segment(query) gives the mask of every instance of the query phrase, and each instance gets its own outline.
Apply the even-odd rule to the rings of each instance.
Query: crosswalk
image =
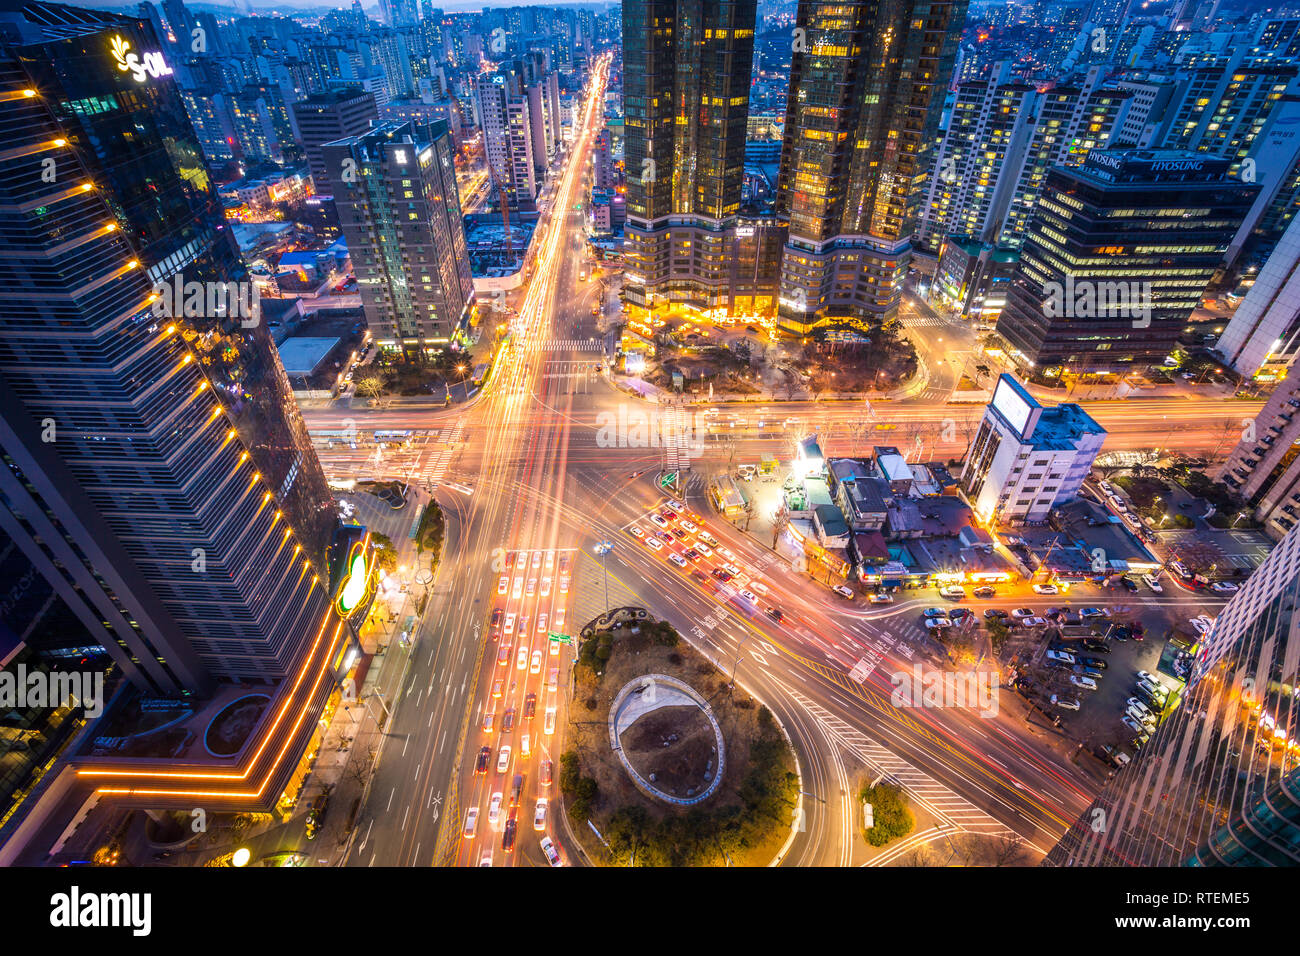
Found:
[[[909,314],[903,320],[903,324],[908,328],[944,328],[948,327],[952,324],[941,318],[918,314]]]
[[[922,400],[931,401],[946,400],[950,393],[950,389],[942,388],[927,388],[921,395]]]
[[[541,377],[545,379],[586,379],[597,373],[596,363],[589,361],[547,361]]]
[[[690,450],[688,446],[693,439],[694,432],[690,430],[688,417],[682,406],[670,406],[660,415],[661,429],[661,442],[664,452],[665,470],[672,472],[681,472],[690,471]]]
[[[443,435],[444,443],[437,453],[428,459],[421,474],[421,479],[426,482],[437,483],[441,481],[446,472],[448,464],[454,455],[463,430],[463,423],[458,421],[452,428]]]
[[[601,339],[570,339],[554,339],[541,342],[538,347],[543,351],[569,351],[602,353],[604,349]]]
[[[974,830],[994,834],[1010,832],[1006,826],[986,812],[890,751],[794,688],[788,688],[791,695],[821,726],[826,733],[835,738],[847,749],[862,759],[875,774],[881,774],[906,790],[914,801],[928,809],[941,823],[962,830]]]

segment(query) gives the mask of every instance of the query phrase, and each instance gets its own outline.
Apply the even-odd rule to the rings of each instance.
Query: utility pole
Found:
[[[607,620],[608,618],[610,609],[609,605],[608,588],[607,555],[613,548],[612,542],[607,541],[601,541],[593,549],[596,554],[602,557],[602,565],[604,576],[605,608],[605,614]]]

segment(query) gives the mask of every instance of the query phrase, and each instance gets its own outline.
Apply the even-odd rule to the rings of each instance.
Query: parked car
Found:
[[[948,611],[946,608],[936,607],[930,607],[923,610],[923,615],[926,617],[948,617]]]
[[[1104,617],[1109,615],[1108,611],[1100,608],[1092,607],[1084,607],[1079,609],[1078,613],[1080,617],[1086,619],[1091,618]]]
[[[955,585],[940,587],[939,594],[946,599],[959,600],[965,598],[966,594],[964,588]]]
[[[1059,697],[1058,695],[1053,694],[1050,699],[1052,704],[1060,708],[1070,710],[1076,711],[1080,709],[1080,701],[1076,699]]]
[[[1059,593],[1058,587],[1053,584],[1034,584],[1031,589],[1036,593],[1042,595],[1055,595]]]
[[[1238,586],[1229,582],[1215,582],[1210,585],[1210,589],[1218,593],[1234,593],[1238,590]]]
[[[885,604],[892,603],[894,599],[891,595],[880,593],[871,593],[868,598],[870,604]]]
[[[1006,611],[999,609],[993,608],[985,610],[984,615],[985,619],[992,620],[1003,620],[1008,617],[1008,613]]]
[[[1141,733],[1146,732],[1146,728],[1142,721],[1127,713],[1122,716],[1121,720],[1124,725],[1135,733]]]
[[[1103,670],[1108,668],[1108,662],[1103,658],[1098,657],[1080,656],[1079,661],[1087,666]]]
[[[1081,641],[1081,645],[1084,649],[1094,653],[1110,653],[1110,646],[1103,641],[1095,640],[1085,640]]]
[[[1074,685],[1081,688],[1093,691],[1099,690],[1099,686],[1094,678],[1084,675],[1070,674],[1070,682]]]
[[[854,593],[851,589],[843,585],[835,585],[832,589],[834,592],[848,599],[853,599]]]
[[[1128,591],[1135,594],[1139,589],[1137,584],[1131,579],[1126,576],[1124,576],[1119,579],[1122,586]]]
[[[1036,616],[1036,612],[1030,608],[1016,608],[1011,611],[1011,617],[1018,620]]]
[[[1149,574],[1144,574],[1141,579],[1152,592],[1157,593],[1163,593],[1163,588],[1156,578]]]
[[[952,621],[957,622],[974,616],[971,610],[959,607],[951,610],[949,616]]]
[[[975,588],[972,593],[975,597],[982,598],[990,598],[996,596],[996,591],[993,587],[987,586],[981,586]]]
[[[1044,626],[1048,624],[1048,622],[1045,618],[1034,616],[1025,618],[1021,618],[1018,623],[1024,627],[1031,627]]]
[[[1049,661],[1057,662],[1068,665],[1072,665],[1076,663],[1076,658],[1071,654],[1065,651],[1051,650],[1045,651],[1045,659]]]
[[[933,630],[951,627],[952,623],[947,617],[927,617],[925,620],[925,625],[927,629]]]

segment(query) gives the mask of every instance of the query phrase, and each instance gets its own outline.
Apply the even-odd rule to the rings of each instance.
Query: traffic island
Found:
[[[742,690],[728,686],[727,676],[682,640],[669,624],[633,614],[617,615],[606,628],[584,627],[566,733],[567,751],[560,757],[558,781],[573,836],[594,865],[693,866],[758,866],[770,864],[790,834],[799,792],[795,757],[770,712]]]

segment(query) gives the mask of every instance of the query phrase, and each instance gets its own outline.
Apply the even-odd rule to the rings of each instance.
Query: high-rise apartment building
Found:
[[[731,308],[732,291],[727,257],[741,200],[756,5],[755,0],[624,0],[622,9],[627,200],[625,298],[632,307],[651,308],[658,302],[681,302],[700,308]]]
[[[878,323],[896,315],[925,180],[930,168],[944,90],[952,70],[957,42],[965,16],[966,0],[894,0],[884,3],[801,0],[798,7],[777,199],[777,213],[790,224],[780,280],[779,327],[799,335],[840,315]]]
[[[379,346],[409,353],[435,352],[445,347],[473,299],[473,289],[449,135],[444,121],[428,124],[392,123],[377,125],[368,133],[324,145],[323,154],[366,315]]]
[[[0,524],[133,683],[158,694],[201,693],[220,680],[280,682],[301,665],[327,611],[325,556],[337,523],[333,501],[267,329],[240,285],[247,279],[173,78],[149,22],[57,5],[32,4],[0,21],[0,108],[11,136],[0,161],[0,201],[10,212],[0,233],[0,276],[7,292],[0,314],[0,443],[8,466],[0,470]],[[192,288],[226,290],[224,302],[209,291],[201,306],[174,293]]]
[[[1225,328],[1215,347],[1226,363],[1241,375],[1268,381],[1282,377],[1300,355],[1300,220],[1292,219],[1289,226]]]
[[[1298,768],[1300,719],[1294,693],[1300,674],[1300,532],[1291,531],[1220,611],[1210,633],[1184,651],[1192,665],[1185,681],[1162,666],[1157,678],[1170,694],[1161,725],[1132,761],[1116,775],[1046,858],[1046,866],[1300,866],[1300,772]]]
[[[293,104],[292,110],[318,193],[325,193],[331,180],[325,165],[322,149],[324,144],[348,137],[359,136],[370,128],[371,123],[378,120],[378,109],[373,94],[352,86],[315,95]]]
[[[1230,161],[1184,151],[1094,150],[1080,168],[1054,167],[1047,176],[997,328],[1019,367],[1084,373],[1161,363],[1168,355],[1218,267],[1226,248],[1259,188],[1229,175]]]
[[[1278,540],[1288,533],[1300,519],[1300,366],[1293,365],[1255,419],[1244,421],[1239,442],[1220,471],[1219,478],[1241,496],[1270,536]]]
[[[476,101],[483,137],[484,149],[501,201],[513,208],[533,209],[541,186],[534,155],[533,118],[528,95],[520,86],[518,75],[505,70],[477,79]]]

